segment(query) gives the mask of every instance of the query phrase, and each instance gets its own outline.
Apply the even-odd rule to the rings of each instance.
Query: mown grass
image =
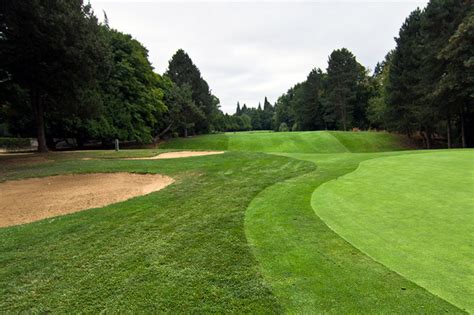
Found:
[[[143,173],[159,173],[169,175],[177,179],[176,183],[159,192],[100,209],[94,209],[24,225],[0,229],[0,311],[5,312],[46,312],[65,313],[88,312],[243,312],[252,313],[281,312],[280,305],[263,281],[257,264],[247,244],[243,226],[246,207],[259,191],[275,182],[310,171],[315,167],[305,162],[253,153],[228,153],[221,155],[174,160],[131,161],[123,160],[80,160],[58,159],[54,162],[20,167],[16,173],[2,174],[2,179],[11,179],[69,173],[110,172],[125,171]]]
[[[308,132],[238,132],[221,134],[198,136],[185,139],[172,139],[161,145],[160,148],[171,149],[193,149],[220,150],[254,152],[295,153],[333,153],[356,152],[373,152],[399,150],[407,147],[402,137],[388,133],[376,132],[345,132],[323,131],[310,131]]]
[[[311,194],[319,185],[355,170],[361,161],[400,153],[347,154],[285,154],[297,158],[317,162],[317,170],[307,174],[281,182],[267,188],[254,199],[247,210],[245,227],[249,241],[262,268],[263,275],[285,310],[290,313],[378,314],[449,313],[462,313],[462,311],[371,259],[348,243],[332,230],[315,214],[311,204]]]
[[[321,186],[314,193],[312,203],[318,215],[335,231],[355,246],[393,270],[461,308],[474,313],[474,288],[473,284],[474,266],[473,230],[474,216],[474,151],[453,151],[429,152],[423,154],[392,157],[363,162],[356,171]]]
[[[114,205],[0,230],[0,312],[81,312],[266,313],[440,313],[461,313],[461,310],[373,260],[336,234],[316,215],[311,205],[311,194],[319,185],[354,171],[363,160],[422,152],[349,153],[353,152],[397,150],[404,147],[403,143],[386,134],[318,132],[280,133],[260,132],[219,134],[170,141],[158,150],[73,152],[21,157],[0,157],[0,181],[69,173],[114,172],[161,173],[177,179],[176,183],[161,191]],[[136,156],[149,156],[175,149],[243,151],[218,155],[168,160],[131,160],[115,159]],[[281,156],[255,153],[251,151],[275,152]]]
[[[368,152],[381,152],[401,150],[406,150],[409,146],[409,142],[407,138],[403,136],[386,132],[370,132],[364,131],[354,132],[330,131],[329,133],[335,137],[349,152],[357,153]]]

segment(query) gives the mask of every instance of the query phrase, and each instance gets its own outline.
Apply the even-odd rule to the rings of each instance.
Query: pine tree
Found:
[[[435,96],[445,101],[448,105],[446,109],[447,131],[448,147],[451,147],[451,121],[453,113],[459,113],[459,119],[461,138],[461,143],[463,147],[467,147],[466,132],[466,119],[472,123],[474,119],[472,110],[474,95],[474,10],[471,10],[457,29],[443,49],[439,53],[438,58],[446,63],[446,71],[437,85]],[[474,132],[471,128],[471,133]]]
[[[420,78],[421,56],[419,53],[421,10],[417,9],[410,14],[400,29],[399,36],[396,40],[397,46],[393,54],[386,88],[387,100],[387,112],[389,124],[388,128],[410,135],[416,130],[418,130],[416,113],[417,109],[420,105],[420,91],[418,87],[420,83]]]
[[[181,49],[179,49],[173,56],[169,63],[168,69],[166,75],[176,84],[180,87],[186,84],[190,86],[192,93],[192,99],[195,104],[204,114],[204,119],[200,119],[194,122],[194,131],[201,133],[209,132],[210,128],[211,128],[213,115],[217,109],[213,101],[213,96],[206,81],[202,77],[200,72],[196,65],[192,61],[188,54]]]
[[[354,108],[354,102],[356,98],[357,88],[360,72],[360,66],[356,60],[355,56],[351,52],[345,48],[343,48],[332,52],[329,58],[327,72],[328,101],[329,105],[328,110],[334,112],[339,124],[343,130],[347,130],[352,123],[352,116]]]

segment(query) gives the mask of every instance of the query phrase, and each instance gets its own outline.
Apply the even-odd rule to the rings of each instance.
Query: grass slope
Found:
[[[93,160],[85,161],[77,159],[98,153],[50,154],[54,162],[30,165],[26,164],[16,169],[11,163],[7,172],[0,174],[0,180],[67,173],[110,172],[124,171],[144,173],[160,173],[172,176],[177,182],[161,191],[103,208],[89,210],[25,225],[0,229],[0,312],[52,312],[59,313],[138,312],[219,313],[230,312],[261,313],[282,311],[280,305],[265,284],[259,272],[259,267],[248,246],[244,231],[244,213],[249,202],[264,188],[278,181],[314,170],[314,166],[305,162],[253,153],[229,153],[221,155],[172,160]]]
[[[389,133],[369,132],[345,132],[323,131],[311,131],[307,132],[240,132],[198,136],[185,139],[181,138],[171,140],[161,145],[161,148],[176,149],[194,149],[258,152],[289,153],[333,153],[356,152],[372,152],[398,150],[406,148],[401,137]]]
[[[474,150],[465,151],[433,152],[423,154],[392,157],[363,162],[356,171],[320,187],[314,193],[312,203],[317,214],[335,231],[357,247],[385,265],[454,304],[474,313],[474,288],[473,284],[474,266],[473,230],[474,214]]]
[[[337,314],[408,313],[462,313],[460,310],[374,261],[345,241],[330,229],[319,217],[315,216],[311,204],[311,195],[314,189],[323,183],[355,170],[361,161],[398,153],[385,153],[381,154],[292,154],[287,156],[316,162],[319,167],[316,171],[278,183],[267,188],[254,199],[247,210],[245,225],[247,236],[262,269],[262,273],[285,310],[290,313],[333,313]]]
[[[407,149],[408,140],[403,136],[384,132],[363,132],[365,131],[356,132],[330,131],[329,133],[335,137],[349,152],[357,153],[366,152],[378,152],[393,151]]]

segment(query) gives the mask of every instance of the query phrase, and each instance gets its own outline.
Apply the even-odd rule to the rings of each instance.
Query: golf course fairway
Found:
[[[356,171],[321,185],[313,194],[311,203],[317,215],[333,230],[357,248],[379,262],[403,276],[457,306],[470,312],[474,312],[474,290],[473,286],[474,274],[473,224],[474,220],[474,151],[446,151],[381,158],[362,162]]]
[[[0,228],[0,313],[118,313],[129,312],[142,313],[357,314],[462,314],[473,311],[473,264],[472,235],[474,183],[474,150],[408,150],[402,138],[388,133],[319,131],[315,132],[251,132],[218,134],[171,140],[162,148],[137,150],[54,152],[45,155],[33,154],[0,156],[0,182],[74,174],[81,175],[107,173],[158,174],[172,178],[174,182],[162,190],[121,202],[29,223]],[[181,156],[190,152],[175,150],[226,151],[222,154],[166,159],[156,159],[162,154]]]

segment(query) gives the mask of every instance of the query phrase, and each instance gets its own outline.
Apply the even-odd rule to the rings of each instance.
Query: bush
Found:
[[[0,137],[0,148],[7,149],[19,149],[30,148],[31,144],[30,139],[26,138],[10,138]]]
[[[280,132],[285,132],[289,131],[289,129],[286,123],[284,122],[280,124],[279,129]]]

